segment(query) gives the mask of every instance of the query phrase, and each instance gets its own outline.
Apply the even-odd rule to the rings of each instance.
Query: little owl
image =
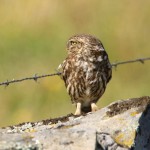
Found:
[[[112,73],[111,65],[109,61],[108,56],[100,40],[93,36],[89,35],[82,34],[80,35],[76,35],[70,38],[67,44],[67,48],[68,54],[67,58],[63,61],[63,63],[59,65],[58,69],[62,70],[61,78],[64,80],[67,91],[71,98],[71,102],[76,103],[76,108],[75,115],[79,115],[83,112],[86,112],[95,111],[99,108],[95,105],[98,100],[103,94],[106,88],[107,83],[110,81]]]

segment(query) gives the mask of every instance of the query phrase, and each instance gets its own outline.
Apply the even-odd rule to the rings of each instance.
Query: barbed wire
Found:
[[[61,75],[61,73],[59,72],[51,74],[39,75],[38,77],[36,73],[33,77],[28,77],[20,79],[16,79],[15,81],[15,79],[8,81],[8,80],[4,82],[2,82],[1,81],[0,86],[4,85],[7,86],[13,83],[20,82],[27,80],[32,80],[37,81],[38,79],[48,77],[57,75]]]
[[[118,67],[116,66],[126,64],[130,63],[139,62],[143,64],[144,64],[145,61],[150,60],[150,57],[146,57],[148,58],[142,58],[131,60],[119,62],[113,63],[110,65],[113,67]]]
[[[9,80],[4,81],[6,82],[1,82],[0,85],[1,87],[3,85],[7,87],[8,86],[13,83],[21,82],[27,80],[32,80],[37,81],[38,79],[47,77],[54,76],[59,75],[57,76],[61,75],[61,72],[56,72],[56,73],[41,75],[38,76],[36,73],[35,75],[31,77],[27,77],[20,79],[15,79],[17,80],[14,79],[9,81]],[[121,65],[130,63],[139,62],[143,64],[145,63],[143,62],[150,60],[150,57],[146,57],[148,58],[142,58],[131,60],[119,62],[113,63],[112,62],[111,66],[116,68],[118,65]]]

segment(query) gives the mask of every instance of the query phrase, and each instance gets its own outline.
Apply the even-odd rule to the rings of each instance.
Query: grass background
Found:
[[[36,73],[41,74],[54,73],[56,68],[63,60],[66,56],[66,42],[70,36],[80,33],[86,33],[94,35],[101,39],[108,53],[111,62],[121,61],[150,56],[150,8],[149,10],[150,2],[149,0],[142,1],[140,0],[133,1],[129,0],[117,0],[113,1],[107,0],[81,0],[83,1],[77,0],[72,1],[68,0],[63,1],[57,0],[12,0],[1,0],[0,3],[0,82],[8,80],[31,76],[32,76]],[[33,81],[27,81],[17,84],[13,84],[6,88],[0,86],[0,126],[5,126],[27,121],[34,121],[52,117],[55,117],[74,112],[75,108],[71,103],[63,82],[58,76],[38,80],[38,84]],[[104,95],[98,103],[98,107],[103,107],[111,102],[120,99],[125,99],[133,97],[138,97],[146,95],[150,95],[150,62],[148,61],[143,65],[139,63],[118,66],[117,70],[113,70],[113,77]]]

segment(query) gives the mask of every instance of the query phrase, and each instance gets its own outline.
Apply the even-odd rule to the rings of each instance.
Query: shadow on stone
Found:
[[[136,132],[136,135],[133,147],[132,146],[131,150],[150,150],[150,103],[146,108],[142,115],[141,116],[139,120],[139,126]]]

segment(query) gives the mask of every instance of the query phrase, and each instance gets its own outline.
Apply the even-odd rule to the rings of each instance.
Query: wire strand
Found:
[[[37,81],[37,80],[42,78],[54,76],[59,75],[61,75],[61,72],[56,72],[58,73],[46,74],[37,76],[37,74],[35,74],[35,75],[31,77],[27,77],[20,79],[14,79],[9,81],[9,80],[4,81],[6,82],[2,82],[1,81],[0,86],[5,85],[6,87],[10,85],[11,84],[24,81],[28,80],[32,80]],[[148,58],[142,58],[131,60],[119,62],[113,63],[112,62],[111,66],[116,68],[119,64],[120,65],[131,63],[139,62],[143,64],[145,63],[143,62],[150,60],[150,57],[146,57]]]

